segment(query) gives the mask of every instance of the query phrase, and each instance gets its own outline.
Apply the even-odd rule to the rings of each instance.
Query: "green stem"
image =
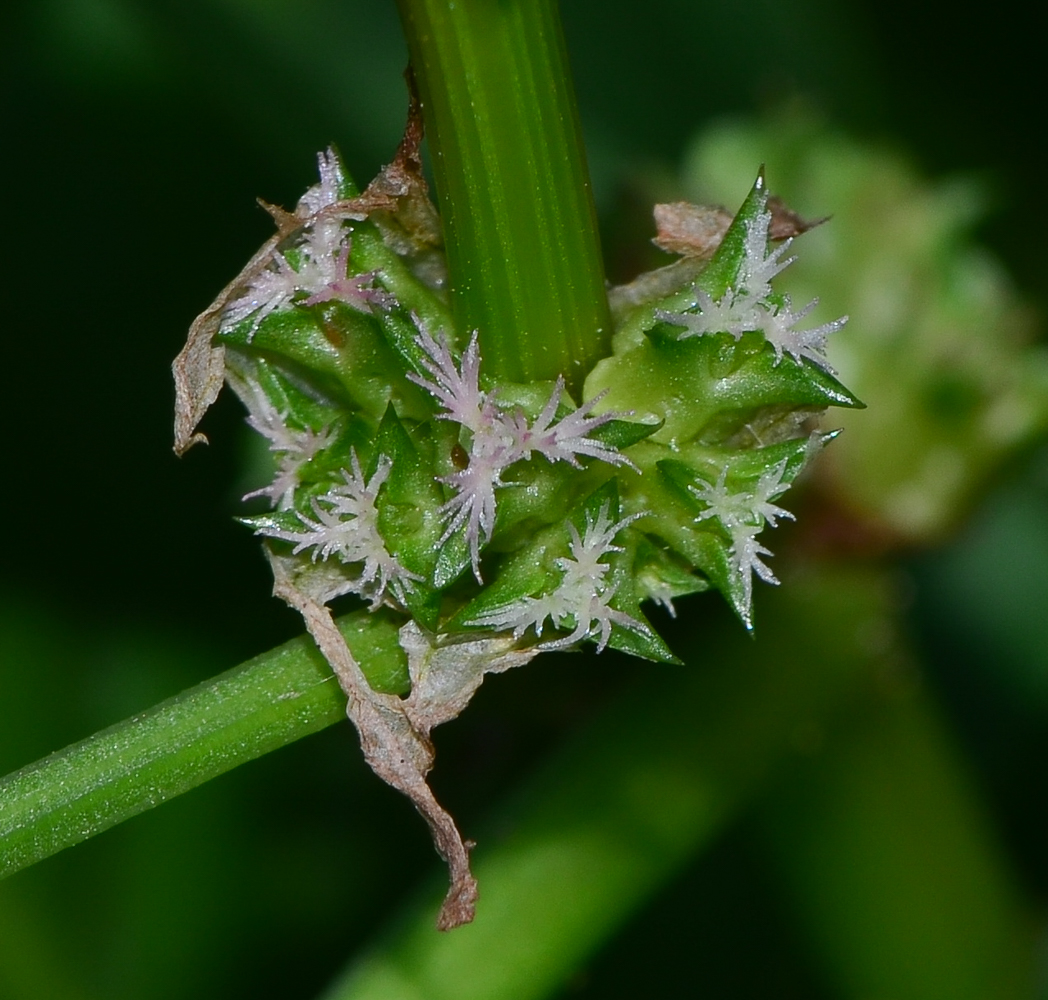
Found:
[[[0,877],[4,877],[182,793],[234,767],[345,719],[345,700],[330,669],[310,641],[302,637],[266,653],[148,710],[10,775],[0,781]],[[406,664],[392,619],[363,612],[340,620],[340,627],[375,687],[394,692],[405,688]]]
[[[554,0],[397,0],[421,96],[445,232],[453,304],[460,330],[477,330],[487,374],[521,382],[563,376],[577,393],[590,367],[609,351],[611,329],[595,215],[562,32]]]

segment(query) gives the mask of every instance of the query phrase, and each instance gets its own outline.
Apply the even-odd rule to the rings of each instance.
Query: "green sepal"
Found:
[[[528,542],[500,561],[497,573],[490,584],[482,590],[450,619],[446,626],[447,631],[473,631],[480,627],[465,624],[485,613],[498,609],[522,598],[536,595],[555,589],[563,574],[555,565],[556,558],[568,555],[568,537],[563,523],[535,532]]]
[[[716,519],[695,522],[695,514],[701,506],[685,487],[697,481],[694,471],[682,463],[667,460],[658,464],[657,475],[665,501],[646,526],[650,533],[657,535],[676,553],[708,578],[710,584],[724,596],[747,629],[752,629],[752,617],[745,604],[741,578],[734,570],[731,558],[731,539]]]
[[[762,166],[754,183],[705,269],[701,273],[695,281],[695,286],[709,294],[714,301],[720,301],[730,287],[738,291],[736,284],[740,266],[745,256],[745,244],[749,224],[765,210],[767,201],[766,182]]]
[[[613,623],[607,646],[619,651],[655,662],[677,665],[683,665],[683,661],[672,652],[652,626],[637,604],[631,608],[631,602],[622,600],[616,591],[614,602],[616,608],[629,614],[644,626],[644,631],[636,631]]]
[[[462,575],[471,564],[471,553],[463,530],[459,530],[449,537],[441,547],[437,557],[433,575],[433,585],[439,590],[443,590],[449,586]]]
[[[286,423],[296,429],[310,429],[317,432],[336,423],[344,414],[344,408],[337,397],[326,395],[296,376],[296,365],[285,367],[280,357],[264,357],[233,346],[226,346],[226,367],[245,382],[256,384],[264,393],[277,412],[286,416]]]
[[[695,575],[687,564],[667,548],[656,544],[643,534],[638,540],[634,562],[634,575],[638,592],[641,600],[653,600],[666,606],[674,614],[670,602],[675,599],[706,591],[710,586],[709,581]]]
[[[332,398],[351,411],[361,411],[377,424],[391,400],[397,400],[401,412],[419,419],[425,418],[433,409],[421,390],[403,376],[403,362],[388,345],[374,316],[357,311],[340,302],[326,302],[310,307],[299,306],[271,313],[252,331],[253,321],[250,317],[216,338],[219,342],[267,357],[280,359],[284,368],[301,382]]]
[[[664,420],[657,420],[649,422],[641,422],[613,419],[589,432],[587,437],[612,447],[622,450],[631,446],[661,430],[664,425]]]
[[[773,350],[760,333],[746,334],[738,341],[726,334],[678,339],[672,328],[660,323],[642,345],[621,356],[605,359],[597,365],[586,384],[588,396],[607,388],[606,404],[617,410],[630,410],[653,421],[662,421],[662,427],[651,435],[652,440],[676,448],[696,439],[712,443],[728,439],[749,427],[763,438],[773,436],[780,425],[792,437],[797,422],[787,417],[796,411],[817,412],[828,406],[861,407],[862,403],[828,373],[811,364],[799,365],[787,358],[776,364]]]
[[[432,378],[424,363],[426,356],[416,341],[418,331],[410,316],[416,315],[436,338],[441,334],[454,340],[456,329],[446,298],[417,277],[402,257],[388,246],[374,223],[366,221],[353,225],[351,259],[361,273],[375,270],[382,285],[396,297],[399,309],[377,313],[377,321],[388,344],[416,374],[426,378]]]
[[[428,380],[432,380],[432,374],[423,366],[423,361],[427,356],[417,343],[418,329],[408,315],[398,310],[391,310],[376,317],[377,324],[388,345],[399,355],[403,366]]]
[[[331,143],[328,148],[334,159],[336,183],[339,199],[348,200],[356,197],[360,194],[360,190],[346,166],[340,150],[335,144]]]
[[[441,493],[431,465],[416,447],[391,404],[387,409],[377,431],[367,471],[368,481],[376,473],[381,456],[391,460],[390,472],[376,500],[379,530],[388,549],[406,569],[424,578],[421,582],[415,582],[410,590],[405,588],[404,603],[415,618],[426,628],[435,630],[439,624],[440,594],[431,584],[437,559],[437,542],[443,530],[437,511],[441,503]]]
[[[660,300],[646,303],[631,315],[629,322],[635,327],[640,313],[645,317],[644,338],[617,339],[621,353],[599,362],[586,383],[587,395],[607,390],[607,405],[636,412],[654,422],[662,419],[663,425],[651,438],[676,449],[692,441],[731,443],[748,440],[767,443],[795,436],[798,421],[831,405],[858,408],[864,405],[829,372],[810,361],[776,356],[775,349],[758,330],[736,337],[726,333],[689,336],[674,324],[657,319],[658,311],[688,311],[694,307],[697,289],[719,302],[730,288],[739,291],[739,271],[745,258],[748,229],[766,208],[767,194],[762,170],[707,266],[686,286]],[[783,306],[787,298],[774,292],[768,300]]]
[[[763,448],[738,450],[692,448],[687,455],[688,460],[666,459],[657,463],[658,473],[676,497],[674,527],[667,533],[664,508],[660,532],[674,549],[709,577],[714,586],[725,596],[746,628],[752,630],[752,611],[746,604],[742,576],[735,570],[731,555],[732,542],[729,534],[717,518],[694,520],[706,507],[688,488],[702,482],[716,483],[722,469],[727,468],[726,484],[734,492],[753,487],[762,474],[785,460],[782,482],[792,484],[813,453],[835,436],[836,431],[783,442]]]
[[[273,511],[265,514],[240,516],[234,518],[235,521],[248,527],[256,534],[262,531],[276,530],[288,532],[297,531],[303,531],[305,527],[294,510],[284,510],[282,511]],[[291,546],[291,542],[283,542],[278,539],[270,539],[274,544]]]
[[[511,550],[526,542],[534,533],[549,525],[563,525],[565,510],[571,508],[581,493],[595,484],[584,472],[565,463],[550,463],[544,457],[536,456],[530,460],[515,464],[507,474],[509,482],[497,492],[498,506],[495,528],[490,546],[493,551]]]
[[[670,474],[672,480],[683,490],[682,494],[701,512],[703,506],[686,487],[702,481],[714,483],[726,467],[726,484],[736,492],[753,486],[762,474],[785,460],[786,464],[782,481],[791,485],[812,456],[840,432],[830,431],[791,439],[762,447],[744,448],[725,448],[694,444],[680,450],[676,458],[661,460],[658,465]]]
[[[638,590],[634,573],[635,538],[625,538],[624,553],[612,553],[609,557],[610,570],[609,579],[616,589],[611,602],[612,607],[627,614],[641,625],[641,629],[635,630],[613,622],[608,642],[610,648],[656,662],[678,665],[684,664],[669,648],[654,628],[641,608],[641,602],[647,596]],[[623,536],[635,536],[636,532],[628,528],[621,532]]]

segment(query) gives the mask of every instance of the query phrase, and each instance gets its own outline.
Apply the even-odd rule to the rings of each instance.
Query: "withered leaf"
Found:
[[[713,255],[723,238],[732,220],[732,214],[723,208],[697,205],[686,202],[656,204],[653,211],[657,230],[652,242],[661,249],[683,256],[707,260]],[[772,240],[781,240],[798,236],[824,222],[825,218],[808,221],[786,206],[778,196],[770,196],[766,205],[771,215],[769,235]]]
[[[777,195],[770,195],[767,204],[767,208],[771,215],[771,220],[769,228],[769,235],[772,240],[782,240],[798,236],[828,221],[829,216],[822,217],[815,220],[805,220],[790,208]]]
[[[435,758],[429,735],[434,727],[457,716],[466,706],[487,672],[500,672],[527,662],[537,654],[533,651],[514,649],[512,638],[437,642],[412,621],[401,629],[401,643],[408,655],[413,690],[406,700],[373,691],[332,618],[329,610],[309,593],[308,570],[302,585],[293,577],[295,562],[269,553],[274,575],[274,594],[297,610],[347,696],[347,714],[358,732],[365,759],[376,774],[410,799],[430,828],[436,850],[449,866],[450,886],[436,923],[439,929],[448,930],[473,920],[478,887],[469,866],[469,848],[449,813],[439,804],[425,780]]]
[[[732,221],[733,215],[723,208],[697,205],[686,202],[655,204],[653,211],[657,232],[652,241],[660,249],[683,256],[709,259],[719,245]]]
[[[176,391],[174,433],[174,451],[180,456],[195,444],[208,442],[206,436],[195,431],[197,426],[220,392],[225,375],[224,348],[212,345],[213,337],[218,331],[225,306],[242,287],[267,266],[281,237],[278,232],[258,250],[245,267],[219,294],[213,302],[192,322],[186,343],[172,365]]]

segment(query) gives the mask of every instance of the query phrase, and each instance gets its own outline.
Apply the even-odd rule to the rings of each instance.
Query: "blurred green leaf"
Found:
[[[687,654],[692,664],[659,674],[666,687],[655,690],[647,681],[631,688],[592,725],[575,736],[532,780],[475,851],[477,876],[483,888],[475,923],[446,936],[433,933],[434,897],[427,896],[372,952],[365,954],[324,996],[326,1000],[370,1000],[424,997],[428,1000],[532,1000],[553,994],[630,913],[717,835],[792,756],[799,735],[825,724],[871,674],[879,670],[892,651],[872,648],[864,638],[890,614],[891,590],[878,574],[842,571],[808,575],[768,600],[759,645],[749,641],[731,621],[696,639]],[[726,669],[709,669],[694,661],[716,662]]]

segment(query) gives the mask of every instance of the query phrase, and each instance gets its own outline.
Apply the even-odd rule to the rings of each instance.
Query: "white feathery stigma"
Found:
[[[266,497],[275,508],[283,510],[293,507],[294,493],[300,482],[301,469],[320,452],[332,444],[336,436],[333,427],[322,427],[319,431],[308,427],[300,429],[288,425],[289,412],[279,410],[255,378],[238,378],[227,373],[227,379],[248,410],[247,424],[269,442],[269,449],[276,459],[277,469],[275,477],[269,485],[249,492],[242,499],[246,501],[255,497]]]
[[[737,340],[747,331],[760,331],[774,350],[776,366],[787,353],[798,363],[806,358],[830,374],[834,371],[825,358],[827,337],[843,327],[848,320],[847,316],[807,330],[795,329],[819,302],[815,299],[802,309],[794,310],[788,295],[773,296],[771,281],[795,260],[795,256],[784,257],[792,243],[790,238],[773,250],[769,250],[769,229],[772,215],[766,208],[767,190],[761,192],[759,211],[747,222],[742,257],[735,280],[718,301],[695,283],[693,303],[683,312],[656,310],[656,317],[665,322],[686,328],[680,338],[725,332]]]
[[[542,650],[564,649],[590,638],[598,638],[598,653],[606,647],[613,623],[643,634],[649,631],[643,623],[609,605],[616,588],[605,579],[610,566],[601,559],[609,553],[624,551],[612,543],[622,529],[645,514],[635,514],[614,522],[609,515],[609,505],[606,500],[595,519],[587,512],[584,532],[580,536],[574,524],[566,522],[570,537],[570,556],[557,558],[555,565],[564,573],[557,586],[548,594],[522,597],[505,605],[491,609],[465,624],[489,628],[495,631],[510,631],[517,640],[531,627],[540,638],[548,619],[556,629],[573,628],[569,635],[537,645]]]
[[[480,388],[480,357],[475,332],[457,365],[443,336],[437,341],[418,316],[413,316],[418,332],[416,342],[423,352],[421,363],[430,378],[411,373],[408,377],[429,392],[445,410],[437,417],[458,423],[467,433],[467,467],[439,479],[456,492],[441,508],[441,514],[447,521],[440,545],[462,528],[469,545],[472,569],[478,582],[482,582],[479,567],[480,547],[492,538],[497,508],[496,490],[513,484],[503,481],[502,474],[510,466],[537,453],[551,462],[563,461],[578,467],[578,456],[588,456],[614,465],[631,464],[616,448],[586,436],[616,417],[615,413],[591,415],[603,394],[556,420],[556,412],[565,394],[564,381],[559,377],[541,413],[531,422],[519,408],[507,408],[498,403],[496,391],[486,392]]]
[[[308,307],[325,301],[339,301],[360,312],[392,308],[397,304],[395,296],[373,284],[380,275],[376,271],[350,274],[351,235],[342,219],[322,212],[340,200],[341,169],[332,150],[317,155],[321,182],[308,190],[299,201],[295,213],[304,220],[304,228],[296,245],[293,265],[286,252],[274,251],[266,267],[248,280],[239,295],[226,304],[219,327],[223,331],[229,331],[250,317],[253,321],[247,337],[250,342],[261,323],[271,314],[299,305]]]
[[[752,577],[754,573],[767,583],[778,584],[778,579],[760,557],[773,555],[755,539],[766,523],[776,528],[778,518],[794,519],[794,514],[771,502],[789,488],[790,483],[783,481],[788,461],[784,459],[772,467],[764,471],[751,490],[730,491],[726,486],[727,467],[723,468],[716,482],[712,484],[702,480],[688,486],[689,491],[708,506],[694,520],[698,522],[711,518],[718,519],[732,539],[731,554],[733,568],[740,578],[743,590],[743,604],[748,614],[752,605]]]
[[[256,533],[296,544],[292,555],[313,548],[312,561],[326,560],[334,554],[345,564],[363,563],[361,570],[343,592],[354,592],[372,601],[372,610],[381,604],[388,590],[399,602],[421,577],[409,571],[389,552],[379,531],[377,497],[391,470],[392,462],[386,455],[380,456],[376,470],[369,481],[365,480],[355,450],[351,454],[352,470],[342,469],[343,481],[312,501],[314,519],[299,512],[297,516],[305,527],[304,531],[289,531],[271,527],[259,528]]]

